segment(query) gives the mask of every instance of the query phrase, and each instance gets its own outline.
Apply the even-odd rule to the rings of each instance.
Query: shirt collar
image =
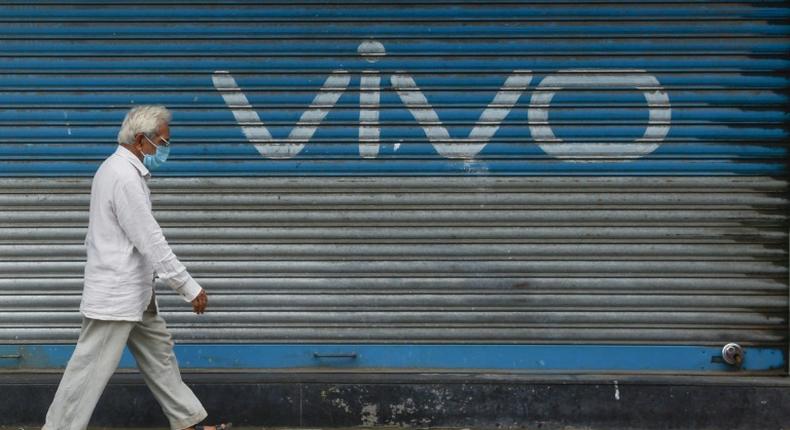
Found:
[[[149,171],[136,155],[126,148],[120,145],[119,144],[114,154],[119,156],[125,159],[131,163],[138,171],[141,176],[147,179],[151,176]]]

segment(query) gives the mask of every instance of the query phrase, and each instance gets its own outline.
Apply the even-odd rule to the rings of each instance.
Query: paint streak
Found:
[[[374,404],[367,404],[363,406],[361,414],[361,426],[372,426],[377,425],[379,420],[378,411],[378,406]]]

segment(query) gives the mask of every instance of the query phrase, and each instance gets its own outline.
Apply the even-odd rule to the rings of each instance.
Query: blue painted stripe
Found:
[[[780,142],[790,136],[790,131],[781,124],[748,124],[734,126],[720,125],[674,125],[667,136],[667,140],[715,140],[719,139],[758,140],[755,146],[767,141]],[[74,125],[60,126],[20,126],[0,126],[0,141],[18,143],[18,139],[31,140],[61,139],[78,140],[103,140],[109,143],[114,142],[119,127],[109,126],[78,126]],[[628,143],[644,135],[645,125],[614,125],[602,124],[566,125],[559,123],[551,126],[555,135],[571,143],[576,139],[580,142],[614,142],[619,141]],[[218,142],[229,138],[239,141],[244,139],[241,128],[235,125],[213,127],[195,126],[178,129],[174,126],[171,130],[174,143],[193,144],[195,139]],[[320,126],[310,141],[316,143],[324,140],[342,142],[358,142],[358,126],[330,124]],[[426,138],[425,132],[415,124],[381,126],[381,139],[388,140],[425,142]],[[496,133],[497,138],[525,142],[532,142],[529,126],[524,125],[505,124]],[[275,139],[285,139],[294,126],[272,125],[267,127]],[[471,125],[454,130],[450,127],[450,138],[464,138],[468,136]]]
[[[404,159],[383,161],[369,160],[330,159],[316,160],[295,158],[286,160],[231,160],[221,163],[216,161],[169,161],[154,174],[161,176],[280,176],[305,175],[328,176],[348,175],[353,176],[387,175],[412,176],[449,175],[537,175],[604,176],[631,175],[689,175],[696,176],[719,175],[782,175],[786,170],[786,160],[736,160],[686,159],[681,162],[674,160],[648,159],[611,163],[575,163],[556,160],[478,160],[466,161],[431,159],[413,160]],[[0,161],[0,176],[92,176],[98,167],[100,161],[39,160],[35,161]]]
[[[679,38],[645,39],[587,39],[583,40],[565,39],[517,39],[505,40],[491,39],[471,40],[459,45],[458,41],[444,39],[408,40],[386,40],[387,55],[460,55],[482,54],[515,55],[530,53],[559,54],[573,53],[588,54],[642,54],[656,52],[668,53],[701,52],[709,54],[734,52],[773,53],[782,54],[790,49],[790,39],[774,37],[770,38],[705,38],[695,39]],[[138,41],[128,40],[71,41],[67,40],[58,41],[10,40],[0,45],[0,54],[15,54],[98,55],[107,54],[180,55],[197,53],[203,55],[275,55],[286,56],[311,55],[341,56],[354,55],[360,42],[354,39],[328,40],[275,40],[265,41],[235,41],[231,45],[214,40],[197,40],[189,42],[161,40],[154,44],[143,44]]]
[[[790,149],[781,142],[763,142],[762,146],[735,142],[731,143],[710,143],[689,141],[685,142],[665,142],[648,157],[652,159],[682,156],[690,156],[719,159],[726,158],[738,159],[747,158],[768,158],[787,157],[790,153]],[[0,158],[7,160],[24,160],[31,161],[47,158],[56,158],[62,160],[102,160],[116,150],[117,145],[113,143],[93,144],[70,142],[53,143],[37,141],[25,144],[0,143]],[[214,161],[219,162],[244,159],[250,161],[265,160],[250,144],[238,139],[238,143],[211,143],[207,144],[199,142],[179,143],[170,154],[169,162],[183,162],[193,160]],[[475,158],[479,159],[508,157],[552,158],[532,142],[504,142],[498,139],[486,145]],[[320,158],[324,159],[359,158],[359,145],[346,143],[309,143],[295,159]],[[436,149],[424,142],[414,142],[402,143],[396,150],[392,140],[381,143],[379,153],[375,158],[381,160],[396,160],[411,156],[419,156],[428,159],[437,157]],[[525,163],[532,162],[524,159]]]
[[[165,88],[190,88],[213,92],[210,77],[202,74],[127,74],[115,72],[111,74],[89,73],[76,73],[69,74],[64,72],[59,74],[18,74],[10,73],[0,75],[0,88],[11,87],[29,87],[32,91],[43,88],[58,87],[77,90],[85,89],[117,87],[122,89],[133,88],[143,88],[154,90]],[[650,71],[666,89],[670,89],[674,86],[721,86],[710,90],[726,91],[730,89],[760,87],[784,88],[790,84],[790,77],[782,74],[750,74],[719,72],[714,73],[665,73]],[[252,89],[294,87],[319,89],[329,72],[328,70],[309,73],[299,72],[276,74],[257,73],[253,75],[240,75],[235,78],[241,86]],[[492,74],[435,73],[414,75],[415,79],[423,89],[433,87],[461,87],[465,88],[486,87],[493,89],[500,88],[505,79],[506,75]],[[358,77],[352,77],[352,86],[357,87]],[[535,82],[539,82],[543,75],[535,74]]]
[[[65,127],[70,126],[100,126],[117,128],[126,113],[126,109],[103,110],[87,109],[49,109],[32,110],[0,109],[0,125],[41,125]],[[742,109],[721,107],[692,108],[672,107],[672,127],[695,125],[727,126],[762,123],[777,126],[790,119],[790,112],[776,111],[746,111]],[[550,113],[550,121],[554,124],[579,122],[605,124],[625,124],[634,123],[645,127],[649,116],[647,107],[618,108],[614,107],[591,106],[587,107],[554,107]],[[171,129],[183,134],[189,130],[181,128],[202,125],[238,126],[229,113],[218,109],[207,110],[186,109],[175,111]],[[479,120],[484,108],[464,108],[440,107],[435,110],[443,124],[450,127],[469,127]],[[411,114],[400,106],[380,108],[380,127],[399,126],[417,126],[416,122]],[[282,108],[273,110],[261,110],[258,115],[269,125],[294,125],[305,108]],[[351,128],[359,128],[359,107],[335,108],[328,114],[321,127],[329,125],[344,125]],[[528,124],[528,106],[516,106],[511,110],[502,127]]]
[[[220,110],[227,119],[233,118],[217,91],[212,87],[206,86],[203,90],[181,91],[138,91],[84,92],[76,90],[64,92],[0,91],[0,97],[6,109],[11,105],[39,105],[48,107],[70,105],[105,106],[120,110],[134,104],[158,104],[201,107],[208,106]],[[676,90],[667,92],[672,106],[690,105],[701,108],[735,104],[747,109],[752,106],[773,105],[776,111],[782,111],[781,105],[790,102],[790,95],[776,90],[706,90],[688,91]],[[587,91],[569,90],[558,92],[551,104],[552,108],[582,104],[581,107],[602,108],[612,105],[624,105],[646,110],[646,103],[642,94],[630,88],[619,92],[596,90]],[[239,82],[249,102],[264,114],[262,120],[273,109],[285,109],[290,114],[295,115],[294,122],[310,104],[317,94],[317,88],[298,91],[273,91],[247,90],[245,83]],[[445,91],[427,88],[423,90],[427,100],[438,110],[455,106],[471,105],[475,109],[483,109],[492,102],[497,90],[493,89],[480,90],[465,89],[462,81],[454,83],[462,88],[455,91]],[[331,118],[337,107],[359,109],[358,73],[350,87],[340,98],[327,118]],[[382,113],[406,108],[400,99],[387,84],[381,94]],[[534,85],[520,97],[516,108],[528,108]],[[506,74],[498,74],[500,78],[499,86],[505,80]],[[206,72],[204,79],[210,79],[211,72]],[[421,78],[415,78],[417,84],[421,86]],[[384,74],[383,79],[389,79],[389,74]]]
[[[110,2],[102,5],[105,7],[87,9],[71,5],[60,5],[47,8],[26,5],[0,6],[0,16],[6,19],[44,19],[48,18],[67,19],[89,19],[93,20],[112,19],[141,20],[208,19],[217,21],[225,19],[274,19],[303,20],[330,19],[336,20],[351,19],[363,19],[412,20],[416,18],[412,8],[372,2],[360,8],[358,4],[335,4],[330,7],[301,7],[297,8],[274,4],[270,4],[263,8],[250,5],[227,4],[222,7],[203,5],[193,5],[188,8],[160,7],[152,6],[143,8],[126,5],[114,5]],[[483,20],[497,19],[600,18],[622,18],[649,17],[657,20],[667,18],[688,18],[691,14],[709,19],[716,18],[740,19],[757,18],[781,18],[790,16],[787,9],[770,3],[744,4],[675,4],[670,7],[654,4],[633,5],[626,7],[616,4],[578,2],[572,7],[561,4],[509,4],[506,8],[495,5],[486,6],[485,2],[475,5],[452,4],[440,5],[420,4],[421,18],[434,20],[461,19]]]
[[[361,344],[185,344],[176,346],[176,354],[181,368],[234,369],[473,369],[551,371],[628,371],[639,372],[662,371],[717,372],[737,370],[717,360],[722,350],[718,347],[637,345],[633,346],[609,345],[437,345],[405,344],[383,345]],[[2,345],[0,355],[21,354],[21,359],[0,359],[0,369],[19,369],[64,368],[73,351],[74,345]],[[777,347],[746,347],[743,371],[782,371],[785,360],[785,349]],[[136,363],[127,349],[121,361],[120,368],[134,368]],[[353,353],[357,357],[316,357],[315,355],[348,355]]]
[[[398,70],[421,71],[487,71],[498,72],[522,69],[537,70],[577,69],[582,68],[609,69],[647,69],[653,71],[680,69],[732,69],[746,71],[779,71],[790,68],[790,59],[777,56],[755,56],[746,61],[740,55],[701,55],[684,55],[646,56],[636,55],[624,57],[601,55],[553,56],[522,56],[510,55],[490,57],[461,56],[443,57],[418,56],[404,57],[385,56],[375,64],[377,70],[394,71]],[[236,70],[277,71],[300,70],[322,71],[333,70],[342,64],[346,70],[359,71],[371,69],[370,63],[352,51],[345,56],[273,57],[264,55],[258,56],[228,57],[217,55],[197,55],[193,57],[108,57],[96,58],[51,56],[35,57],[5,57],[0,64],[0,71],[18,73],[19,70],[82,70],[91,72],[119,70],[154,71],[182,71],[212,73],[217,70]]]
[[[726,20],[705,21],[690,15],[686,21],[639,20],[615,22],[597,21],[572,21],[564,24],[550,21],[524,22],[416,22],[412,23],[359,21],[350,23],[336,22],[309,23],[301,22],[282,22],[275,25],[242,21],[234,22],[196,23],[172,22],[161,23],[129,22],[116,22],[110,23],[94,22],[87,26],[84,22],[49,22],[39,25],[32,25],[24,20],[3,22],[0,26],[0,37],[7,36],[117,37],[169,39],[175,36],[202,37],[232,36],[244,39],[252,37],[312,36],[320,39],[328,37],[351,37],[362,38],[418,36],[423,38],[427,36],[435,37],[526,36],[618,36],[634,35],[647,36],[664,36],[725,34],[732,36],[784,35],[790,32],[790,25],[786,21],[740,20],[736,17]]]

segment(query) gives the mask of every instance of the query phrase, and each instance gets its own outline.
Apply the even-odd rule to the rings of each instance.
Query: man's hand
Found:
[[[192,302],[193,310],[196,314],[200,314],[204,313],[207,306],[208,300],[207,294],[204,289],[202,289],[198,295]]]

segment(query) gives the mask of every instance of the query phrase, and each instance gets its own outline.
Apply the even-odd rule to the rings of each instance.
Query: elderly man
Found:
[[[84,287],[80,309],[83,319],[79,339],[46,417],[45,430],[80,430],[85,429],[102,392],[118,365],[125,345],[129,347],[147,384],[160,404],[173,429],[226,428],[230,425],[208,426],[195,426],[208,416],[199,400],[182,381],[173,348],[173,341],[158,310],[154,289],[154,278],[159,277],[186,301],[191,303],[196,314],[202,314],[207,306],[207,294],[174,255],[152,213],[148,186],[149,172],[166,161],[169,151],[169,123],[172,115],[162,106],[140,106],[128,111],[118,135],[118,148],[98,169],[92,183],[88,232],[86,237],[87,257],[84,278]]]

